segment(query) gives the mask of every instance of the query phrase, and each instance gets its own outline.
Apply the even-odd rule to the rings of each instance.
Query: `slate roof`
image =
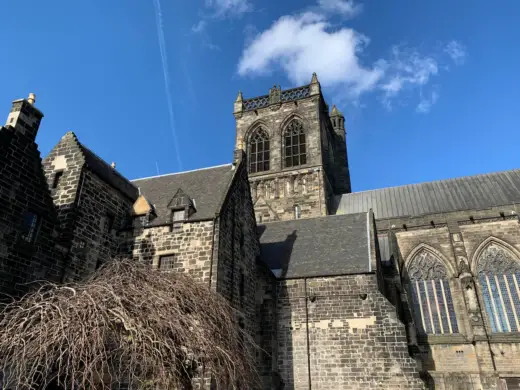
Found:
[[[359,213],[358,214],[342,215],[277,222],[271,222],[257,227],[261,246],[261,257],[265,264],[272,270],[282,269],[281,278],[293,278],[363,273],[370,272],[368,239],[368,213]]]
[[[87,166],[102,179],[110,185],[124,194],[131,199],[135,200],[138,196],[138,189],[127,179],[113,168],[106,162],[78,141],[78,143],[84,155]]]
[[[520,203],[520,169],[428,182],[340,195],[336,197],[337,213],[341,214],[358,213],[372,209],[376,219],[419,216],[429,214],[468,210],[472,209],[476,210]]]
[[[133,180],[132,183],[140,189],[142,195],[154,206],[157,217],[148,225],[162,225],[170,222],[171,215],[168,205],[171,200],[177,192],[180,189],[194,201],[196,212],[189,217],[189,220],[202,220],[214,218],[225,195],[231,182],[233,175],[232,164],[225,165],[178,173],[158,176]]]

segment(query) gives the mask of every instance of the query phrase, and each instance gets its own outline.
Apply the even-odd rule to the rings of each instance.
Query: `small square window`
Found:
[[[63,171],[60,171],[56,172],[53,180],[52,189],[54,189],[58,188],[59,185],[62,177],[63,175]]]
[[[135,216],[133,224],[135,228],[138,228],[145,227],[148,223],[149,219],[148,215],[142,215],[140,216]]]
[[[171,255],[168,255],[160,256],[159,261],[159,265],[158,265],[160,270],[168,271],[173,270],[175,262],[175,255],[169,254]]]
[[[173,221],[183,221],[185,218],[185,210],[180,210],[178,211],[174,211],[173,214]]]
[[[30,211],[25,211],[23,217],[22,228],[21,235],[22,239],[27,242],[34,242],[37,233],[38,221],[38,216]]]

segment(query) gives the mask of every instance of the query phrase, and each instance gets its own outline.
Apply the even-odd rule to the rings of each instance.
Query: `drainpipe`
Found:
[[[309,322],[308,302],[307,285],[307,278],[304,278],[304,287],[305,305],[305,309],[306,331],[306,338],[307,348],[308,380],[308,386],[309,390],[313,389],[312,388],[311,379],[310,348]]]
[[[317,169],[319,181],[319,202],[320,216],[322,216],[322,212],[323,212],[322,208],[322,204],[321,191],[322,187],[321,176],[321,172],[322,172],[320,168]]]

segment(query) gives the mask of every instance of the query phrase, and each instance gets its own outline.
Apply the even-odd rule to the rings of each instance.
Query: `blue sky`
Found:
[[[231,160],[234,143],[233,101],[240,89],[246,98],[266,93],[274,83],[286,88],[309,82],[313,71],[317,72],[329,105],[336,103],[345,114],[353,189],[360,190],[515,168],[519,167],[520,52],[516,44],[520,39],[520,2],[439,1],[261,0],[177,0],[43,1],[29,0],[24,2],[2,1],[0,12],[4,17],[0,26],[0,45],[2,49],[0,107],[6,118],[12,100],[36,93],[37,105],[45,114],[37,140],[44,156],[66,131],[73,130],[83,142],[128,177],[136,178],[227,163]]]

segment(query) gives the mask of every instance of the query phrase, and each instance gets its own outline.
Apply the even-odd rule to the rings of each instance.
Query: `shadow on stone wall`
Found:
[[[266,354],[264,359],[265,363],[264,371],[267,375],[270,370],[272,388],[278,390],[295,390],[295,378],[297,374],[294,370],[295,361],[293,340],[294,334],[293,324],[302,322],[302,318],[293,318],[293,316],[301,311],[301,307],[294,307],[294,291],[289,290],[286,282],[276,281],[276,300],[271,317],[274,324],[273,329],[274,333],[269,337],[264,337],[261,347]],[[284,241],[261,244],[261,249],[264,259],[268,258],[272,263],[268,264],[270,269],[276,269],[281,270],[281,279],[286,275],[295,242],[298,236],[295,229]],[[297,306],[305,305],[305,295],[297,294]],[[265,226],[259,226],[258,233],[260,237],[265,230]]]

